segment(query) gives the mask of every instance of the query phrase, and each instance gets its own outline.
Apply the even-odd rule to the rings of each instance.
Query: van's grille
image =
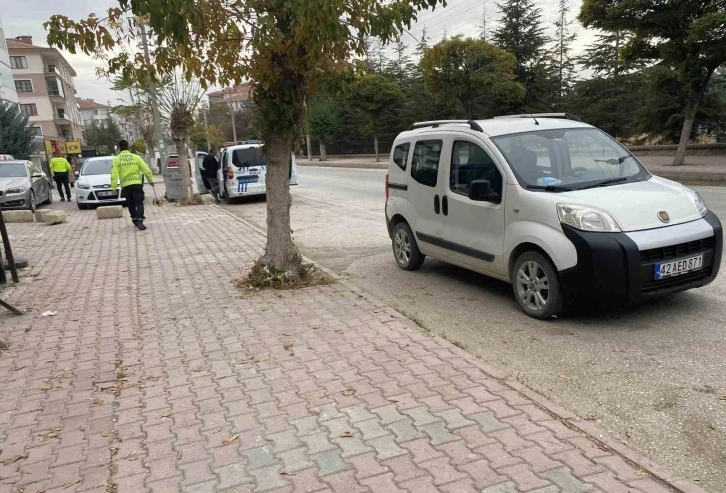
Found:
[[[715,247],[715,236],[680,244],[650,249],[640,251],[641,261],[646,262],[665,260],[677,258],[692,254],[696,254]]]

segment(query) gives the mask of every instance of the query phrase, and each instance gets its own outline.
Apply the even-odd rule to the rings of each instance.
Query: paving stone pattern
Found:
[[[148,232],[136,232],[128,218],[98,221],[93,211],[78,211],[63,205],[71,214],[67,224],[51,228],[29,223],[8,225],[16,254],[31,259],[22,284],[2,293],[11,302],[31,309],[23,318],[0,312],[0,336],[12,344],[0,357],[0,492],[46,493],[235,492],[451,492],[671,492],[660,482],[552,418],[528,399],[482,371],[471,357],[446,342],[415,330],[411,323],[391,310],[341,284],[243,297],[231,282],[261,254],[265,239],[218,208],[209,206],[149,208]],[[57,311],[57,316],[41,317],[44,311]]]

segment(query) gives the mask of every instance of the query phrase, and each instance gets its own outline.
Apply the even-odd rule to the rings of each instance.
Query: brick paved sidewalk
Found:
[[[9,224],[15,254],[31,259],[21,284],[2,293],[7,300],[30,310],[23,318],[0,312],[0,336],[12,344],[0,357],[0,492],[264,492],[449,492],[639,492],[674,491],[662,478],[688,492],[700,490],[606,438],[597,443],[565,421],[600,434],[593,425],[559,410],[559,417],[539,406],[547,401],[480,364],[474,357],[443,340],[417,331],[409,320],[344,283],[289,292],[267,292],[243,299],[231,282],[261,254],[265,241],[260,234],[215,206],[149,208],[148,232],[136,232],[128,219],[97,221],[93,212],[55,204],[72,212],[68,224],[50,227],[39,224]],[[615,453],[612,446],[640,462],[637,466]],[[41,317],[44,311],[57,311],[57,316]]]

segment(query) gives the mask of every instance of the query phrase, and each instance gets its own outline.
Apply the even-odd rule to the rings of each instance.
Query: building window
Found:
[[[15,87],[17,92],[20,93],[31,93],[33,92],[33,88],[32,81],[30,80],[15,80]]]
[[[53,73],[57,72],[56,71],[55,65],[48,65],[47,68],[47,72]]]
[[[63,96],[63,94],[60,89],[60,84],[55,80],[48,80],[47,83],[48,92],[50,96]]]
[[[42,136],[43,134],[42,127],[40,126],[31,126],[33,127],[28,127],[28,128],[33,136]]]
[[[28,68],[27,59],[25,56],[11,56],[10,59],[11,64],[11,68],[16,69],[26,69]]]
[[[20,107],[21,113],[26,116],[30,117],[31,116],[37,116],[38,114],[36,104],[21,104]]]
[[[99,112],[96,108],[95,110],[94,108],[93,113],[94,116],[98,116],[99,114]]]

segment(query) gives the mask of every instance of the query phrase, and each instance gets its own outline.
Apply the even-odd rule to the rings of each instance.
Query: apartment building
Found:
[[[19,36],[12,39],[6,39],[15,88],[17,92],[21,111],[29,117],[29,123],[37,136],[53,141],[82,141],[82,121],[76,98],[76,92],[73,79],[77,74],[57,49],[33,45],[32,36]]]
[[[211,93],[208,93],[208,97],[210,105],[219,104],[225,104],[234,109],[235,110],[241,110],[254,104],[252,99],[253,93],[251,84],[243,83]]]
[[[10,59],[7,44],[5,40],[2,22],[2,17],[0,17],[0,100],[5,100],[17,104],[18,102],[18,98],[14,83],[12,71],[10,64]]]
[[[113,112],[111,106],[96,102],[92,99],[87,99],[79,98],[78,103],[84,128],[89,126],[96,122],[99,126],[106,121],[108,117],[117,123],[121,131],[122,137],[131,142],[142,138],[142,133],[138,122],[133,119],[124,117]]]

